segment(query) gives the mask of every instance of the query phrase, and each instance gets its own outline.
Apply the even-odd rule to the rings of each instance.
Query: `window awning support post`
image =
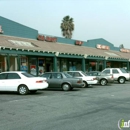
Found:
[[[100,65],[99,60],[97,60],[97,64],[96,69],[97,71],[101,71],[99,69],[99,63]]]
[[[17,59],[17,71],[20,71],[20,56],[18,54]]]
[[[7,67],[7,71],[9,71],[10,65],[10,61],[9,54],[7,54],[6,59]]]
[[[83,58],[82,61],[82,71],[85,72],[86,71],[85,66],[85,58]]]
[[[103,65],[103,69],[107,68],[106,67],[106,62],[108,61],[104,60]]]
[[[130,70],[130,66],[129,62],[130,64],[129,60],[127,63],[127,68],[128,72]]]
[[[57,72],[57,58],[58,57],[54,56],[53,61],[53,71],[56,72]]]

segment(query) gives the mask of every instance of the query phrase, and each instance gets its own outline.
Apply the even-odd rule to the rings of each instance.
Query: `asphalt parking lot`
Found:
[[[130,112],[130,82],[126,82],[125,84],[121,84],[115,83],[111,85],[105,86],[96,85],[92,87],[88,88],[79,88],[72,90],[74,91],[65,92],[59,89],[55,90],[49,89],[50,90],[39,91],[35,94],[31,94],[24,96],[18,95],[17,93],[7,92],[0,92],[0,130],[119,130],[118,123],[120,126],[122,118],[127,122],[130,118],[129,114]],[[121,129],[127,129],[126,127]]]

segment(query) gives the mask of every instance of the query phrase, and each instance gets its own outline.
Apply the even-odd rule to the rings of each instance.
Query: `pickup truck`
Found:
[[[130,80],[130,74],[123,68],[107,68],[102,71],[103,73],[112,74],[114,79],[114,81],[119,81],[117,82],[121,84],[126,83],[124,82]]]

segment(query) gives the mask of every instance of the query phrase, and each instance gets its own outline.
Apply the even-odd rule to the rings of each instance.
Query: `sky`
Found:
[[[67,16],[68,15],[74,19],[74,23],[75,27],[73,33],[72,39],[78,40],[85,41],[92,39],[95,39],[102,38],[108,41],[113,44],[114,44],[115,47],[119,47],[122,43],[124,47],[125,48],[130,49],[130,0],[0,0],[0,16],[1,16],[19,23],[32,28],[38,30],[39,33],[49,35],[60,37],[63,37],[62,34],[60,27],[63,17]]]

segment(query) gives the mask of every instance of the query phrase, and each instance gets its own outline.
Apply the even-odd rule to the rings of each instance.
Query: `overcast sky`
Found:
[[[60,30],[60,25],[64,16],[68,15],[74,19],[75,28],[72,39],[74,39],[86,41],[92,39],[103,38],[108,41],[115,45],[117,47],[119,47],[119,45],[123,44],[125,48],[129,48],[130,50],[130,0],[0,0],[0,14],[1,16],[14,21],[38,30],[39,33],[62,37],[61,28]]]

